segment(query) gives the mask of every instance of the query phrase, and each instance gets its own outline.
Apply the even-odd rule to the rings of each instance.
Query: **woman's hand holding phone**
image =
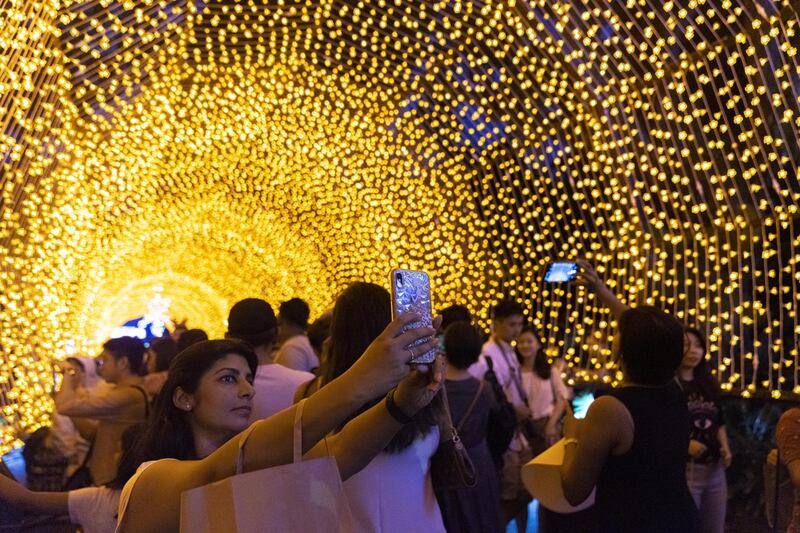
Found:
[[[446,362],[444,356],[440,354],[431,365],[414,365],[411,373],[398,384],[394,394],[394,399],[398,407],[409,417],[413,416],[431,402],[436,396],[443,385]]]
[[[413,356],[436,348],[438,343],[435,336],[436,330],[431,327],[419,327],[402,331],[408,325],[420,320],[420,316],[414,313],[404,313],[391,322],[386,328],[369,346],[364,353],[344,376],[348,376],[357,382],[353,385],[365,396],[364,403],[387,393],[408,375],[411,369],[408,363]],[[408,346],[419,341],[424,341],[410,350]]]

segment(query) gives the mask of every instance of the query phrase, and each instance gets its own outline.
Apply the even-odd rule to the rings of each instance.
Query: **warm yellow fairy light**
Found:
[[[267,0],[99,2],[99,10],[71,0],[0,1],[0,90],[2,170],[0,216],[0,390],[3,394],[3,443],[47,421],[50,359],[64,356],[71,344],[90,351],[119,322],[138,315],[156,285],[173,301],[172,316],[221,334],[227,307],[238,298],[259,294],[274,303],[297,294],[310,300],[315,314],[330,305],[337,291],[355,278],[383,282],[391,267],[424,268],[432,273],[436,304],[465,303],[486,323],[488,306],[503,294],[522,300],[549,341],[551,354],[565,357],[576,380],[618,381],[608,340],[615,324],[586,291],[541,284],[543,269],[550,259],[587,257],[625,301],[663,306],[710,336],[709,360],[725,388],[750,396],[765,388],[775,397],[797,390],[798,223],[798,67],[796,42],[799,21],[789,2],[774,2],[774,11],[734,1],[661,2],[535,1],[444,2]]]

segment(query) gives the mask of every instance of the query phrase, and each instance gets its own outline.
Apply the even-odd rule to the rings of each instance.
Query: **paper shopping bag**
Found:
[[[565,448],[564,439],[563,438],[522,467],[522,481],[529,492],[542,505],[552,511],[560,513],[574,513],[590,507],[594,504],[596,488],[592,491],[585,501],[577,506],[572,506],[564,496],[561,482],[560,469],[563,462]]]
[[[294,463],[241,474],[243,446],[250,432],[242,434],[235,476],[182,493],[180,533],[200,533],[311,532],[350,533],[354,531],[350,512],[335,459],[330,456],[306,461],[302,460],[301,421],[303,402],[300,403],[295,420]]]

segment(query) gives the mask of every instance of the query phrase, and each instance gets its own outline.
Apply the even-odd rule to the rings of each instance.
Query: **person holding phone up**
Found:
[[[653,307],[629,308],[602,281],[588,262],[579,260],[578,282],[596,294],[611,310],[618,322],[618,331],[612,342],[612,356],[623,372],[624,382],[609,394],[593,401],[584,420],[576,420],[569,411],[564,422],[565,451],[561,472],[562,487],[567,501],[574,506],[582,503],[596,486],[597,490],[592,522],[597,531],[682,533],[700,532],[700,517],[688,488],[685,465],[689,438],[689,413],[686,400],[674,377],[683,358],[684,327],[677,319]]]
[[[686,469],[687,481],[694,501],[700,513],[703,531],[710,533],[724,531],[727,498],[727,485],[725,471],[731,464],[732,458],[719,397],[719,387],[710,372],[705,360],[707,350],[705,340],[699,330],[684,326],[684,346],[682,360],[676,372],[675,379],[684,395],[690,414],[690,428]],[[577,264],[581,269],[577,282],[596,294],[601,301],[607,305],[617,321],[628,308],[600,279],[597,273],[587,261],[577,260]]]

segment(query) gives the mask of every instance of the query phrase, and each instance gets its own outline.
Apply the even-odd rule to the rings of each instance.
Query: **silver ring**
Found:
[[[410,360],[413,360],[415,356],[414,355],[412,350],[409,346],[407,349],[410,355]]]

